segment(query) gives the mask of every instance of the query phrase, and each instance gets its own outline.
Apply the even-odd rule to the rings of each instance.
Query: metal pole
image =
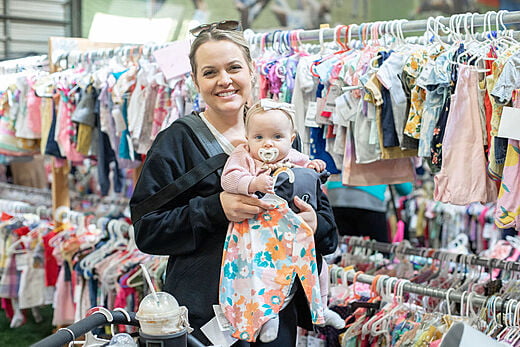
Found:
[[[514,261],[507,261],[499,259],[476,256],[467,258],[467,265],[476,265],[491,268],[506,270],[520,271],[520,262]],[[366,248],[384,253],[393,254],[397,249],[396,245],[381,242],[356,239],[351,238],[349,242],[349,246]],[[400,254],[417,256],[436,259],[445,258],[446,255],[453,253],[427,248],[421,248],[405,247],[398,250]],[[462,257],[460,257],[457,262],[461,262]]]
[[[414,20],[412,21],[404,21],[401,27],[403,32],[426,32],[428,20]],[[520,11],[513,11],[502,14],[501,18],[504,24],[513,24],[520,23]],[[318,41],[320,36],[320,29],[316,30],[310,30],[302,31],[299,36],[301,41]],[[474,27],[480,27],[484,26],[484,19],[487,14],[475,14],[472,18],[469,14],[466,24]],[[333,27],[332,29],[322,29],[323,33],[323,39],[329,41],[333,39],[336,31]],[[448,17],[442,17],[439,22],[445,26],[449,26],[450,18],[457,16],[464,16],[464,14],[454,15]],[[489,20],[494,28],[496,29],[496,25],[497,13],[488,13]],[[464,26],[464,19],[460,22],[455,23],[463,34]],[[350,34],[351,37],[360,37],[360,30],[353,30]],[[388,28],[382,25],[378,33],[385,33]],[[370,23],[364,23],[359,26],[369,26],[377,23],[378,22],[372,22]],[[343,29],[340,33],[342,39],[344,39],[345,32]],[[383,21],[379,23],[392,22],[390,21]],[[370,31],[368,29],[368,35],[370,35]]]
[[[448,297],[448,289],[432,288],[419,284],[408,282],[403,285],[403,290],[404,292],[445,299]],[[475,306],[481,306],[487,302],[488,297],[474,294],[471,298],[471,303]],[[356,281],[368,284],[372,284],[375,278],[375,276],[364,274],[359,274],[356,279]],[[462,293],[453,291],[449,293],[449,301],[460,303],[462,298]],[[385,286],[389,280],[393,288],[399,279],[395,277],[380,278]],[[346,274],[347,281],[352,283],[354,281],[355,271],[348,271]],[[500,298],[497,301],[497,309],[500,310],[505,304],[507,300]]]

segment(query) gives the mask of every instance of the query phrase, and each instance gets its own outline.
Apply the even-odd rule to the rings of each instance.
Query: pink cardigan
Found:
[[[248,147],[247,144],[240,144],[233,151],[227,161],[222,174],[221,183],[224,190],[230,193],[239,194],[250,195],[248,192],[249,186],[253,178],[266,171],[262,167],[264,163],[258,160],[255,160],[248,151]],[[311,162],[308,156],[291,148],[287,156],[281,160],[277,161],[289,162],[295,165],[305,167]]]

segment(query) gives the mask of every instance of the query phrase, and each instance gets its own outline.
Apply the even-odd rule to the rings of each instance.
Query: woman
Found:
[[[175,296],[180,304],[188,307],[190,324],[195,330],[193,335],[205,343],[210,344],[199,328],[215,316],[211,305],[218,304],[218,288],[224,240],[229,222],[237,222],[250,218],[270,208],[268,204],[254,197],[223,192],[220,183],[220,174],[215,172],[160,209],[146,214],[134,221],[137,246],[144,252],[170,256],[166,275],[165,290]],[[225,152],[229,155],[234,147],[245,142],[244,108],[250,98],[254,73],[248,46],[241,32],[236,30],[238,22],[227,21],[202,26],[191,32],[198,35],[191,45],[190,58],[193,80],[207,107],[200,116]],[[177,179],[208,157],[196,137],[187,127],[175,121],[169,128],[160,133],[149,151],[130,203],[132,208]],[[323,211],[316,212],[304,201],[294,200],[301,212],[300,216],[314,229],[317,251],[326,254],[333,252],[337,244],[337,237],[328,200],[323,202]],[[296,344],[297,296],[280,314],[280,332],[278,338],[269,344],[258,343],[254,345],[290,346]],[[246,346],[250,344],[240,341],[237,345]]]

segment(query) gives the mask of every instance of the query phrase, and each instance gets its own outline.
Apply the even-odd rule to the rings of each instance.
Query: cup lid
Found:
[[[157,298],[152,294],[148,294],[140,303],[138,312],[136,314],[136,318],[138,319],[155,318],[153,319],[161,318],[178,313],[179,307],[177,300],[170,294],[165,292],[157,292]]]

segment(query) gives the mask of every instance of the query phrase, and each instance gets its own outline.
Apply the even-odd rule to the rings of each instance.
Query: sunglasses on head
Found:
[[[238,31],[242,30],[240,22],[235,20],[224,20],[226,21],[217,22],[206,24],[202,24],[197,27],[190,30],[190,32],[193,36],[197,37],[203,32],[210,31],[214,29],[230,31]]]

